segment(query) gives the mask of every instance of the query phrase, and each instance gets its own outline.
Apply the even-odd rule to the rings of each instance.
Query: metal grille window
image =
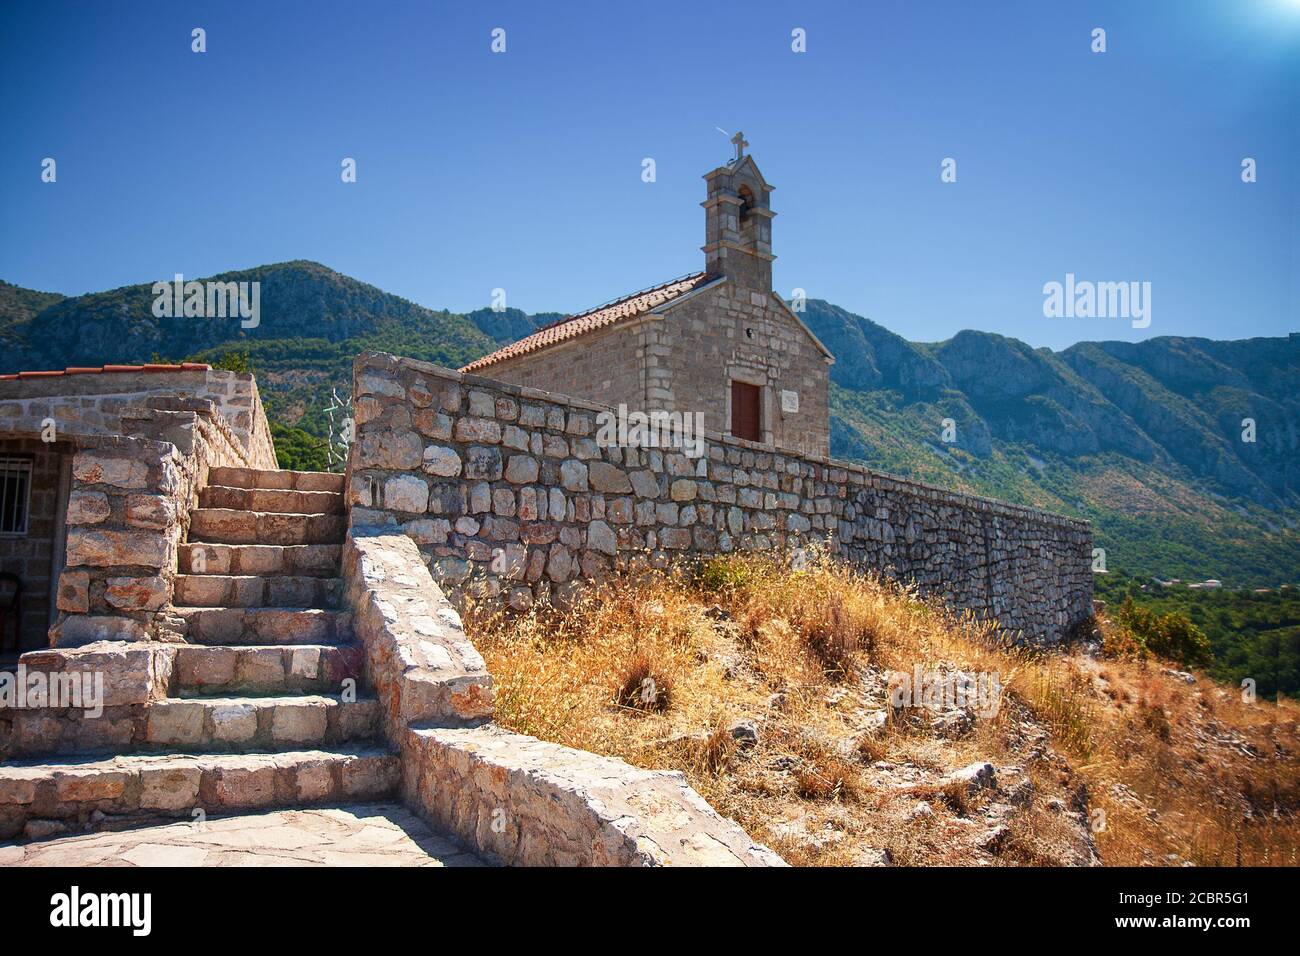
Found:
[[[30,500],[32,461],[26,458],[0,457],[0,534],[11,535],[25,535],[27,531]]]

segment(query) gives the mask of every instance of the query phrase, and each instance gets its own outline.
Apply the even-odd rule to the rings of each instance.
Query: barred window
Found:
[[[32,462],[30,458],[0,457],[0,535],[25,535],[27,531],[30,500]]]

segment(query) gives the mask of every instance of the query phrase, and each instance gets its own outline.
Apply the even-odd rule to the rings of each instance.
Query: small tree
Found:
[[[1208,636],[1185,615],[1175,612],[1158,615],[1149,609],[1136,605],[1130,597],[1126,597],[1117,614],[1118,625],[1139,645],[1156,656],[1190,666],[1207,666],[1214,660]]]

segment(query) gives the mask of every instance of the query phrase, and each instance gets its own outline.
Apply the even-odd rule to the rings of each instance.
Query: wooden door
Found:
[[[758,442],[762,440],[761,423],[761,387],[737,381],[732,381],[731,386],[731,436]]]

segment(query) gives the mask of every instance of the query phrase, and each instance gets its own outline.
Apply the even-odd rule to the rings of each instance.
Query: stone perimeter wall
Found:
[[[843,462],[798,456],[753,443],[709,434],[706,453],[696,460],[670,449],[602,447],[596,441],[600,405],[469,375],[382,353],[364,353],[354,363],[355,440],[351,450],[346,491],[352,525],[398,528],[420,546],[434,575],[454,598],[465,592],[522,610],[541,598],[565,600],[580,580],[688,555],[788,549],[807,542],[826,541],[841,558],[917,585],[920,591],[1040,643],[1056,643],[1092,614],[1091,527],[1085,522],[898,479]]]

